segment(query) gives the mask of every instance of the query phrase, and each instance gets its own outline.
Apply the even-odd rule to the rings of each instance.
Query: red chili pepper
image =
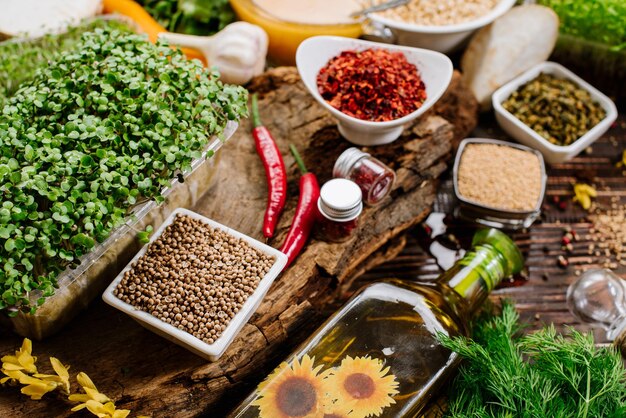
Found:
[[[316,176],[312,173],[308,172],[296,148],[290,144],[290,148],[302,173],[299,184],[300,188],[300,194],[296,210],[293,221],[285,241],[279,250],[288,256],[287,267],[291,264],[301,251],[307,241],[313,226],[319,215],[317,206],[320,190]]]
[[[252,97],[252,108],[253,128],[252,132],[255,142],[257,151],[263,162],[266,174],[269,195],[264,220],[263,229],[263,233],[266,238],[272,237],[279,217],[282,212],[285,205],[287,188],[286,172],[284,162],[280,152],[271,134],[267,128],[262,125],[259,115],[256,92]]]

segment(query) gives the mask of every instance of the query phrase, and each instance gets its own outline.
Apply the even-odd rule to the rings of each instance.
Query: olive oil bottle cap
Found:
[[[472,246],[484,245],[486,244],[495,248],[506,259],[508,270],[507,275],[511,275],[519,273],[522,269],[524,264],[524,258],[515,242],[506,234],[494,228],[485,228],[477,231],[474,236],[472,242]]]

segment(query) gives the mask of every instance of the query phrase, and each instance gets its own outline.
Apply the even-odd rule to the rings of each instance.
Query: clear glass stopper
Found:
[[[607,269],[594,269],[586,272],[576,281],[569,286],[567,293],[567,304],[570,311],[577,317],[584,322],[601,324],[607,331],[607,338],[614,341],[626,328],[626,281]]]

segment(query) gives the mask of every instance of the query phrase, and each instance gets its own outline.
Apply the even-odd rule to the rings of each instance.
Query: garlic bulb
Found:
[[[263,72],[265,67],[268,44],[268,36],[264,30],[258,26],[244,22],[235,22],[227,26],[214,37],[214,43],[210,53],[207,57],[209,65],[215,65],[219,70],[224,81],[229,83],[244,84]]]
[[[268,44],[268,36],[264,30],[258,26],[245,22],[235,22],[227,26],[222,30],[211,37],[186,35],[171,33],[160,33],[159,37],[179,46],[197,49],[201,51],[205,56],[209,66],[213,66],[218,69],[224,82],[238,84],[244,84],[263,72],[265,66]]]

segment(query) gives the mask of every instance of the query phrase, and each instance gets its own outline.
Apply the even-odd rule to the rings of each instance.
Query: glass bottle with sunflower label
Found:
[[[506,234],[494,229],[478,230],[473,239],[471,250],[450,269],[444,273],[433,283],[416,283],[392,279],[366,286],[357,293],[337,312],[330,318],[259,386],[231,416],[238,418],[330,418],[413,417],[419,414],[460,362],[457,354],[441,346],[436,337],[437,333],[452,335],[468,335],[471,316],[483,303],[492,289],[503,279],[520,271],[523,265],[523,258],[517,246]]]

